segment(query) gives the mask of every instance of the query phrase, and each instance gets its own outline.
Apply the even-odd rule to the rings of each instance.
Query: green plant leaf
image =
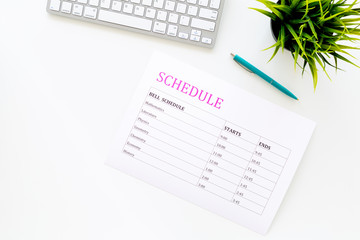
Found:
[[[353,57],[349,51],[360,50],[359,45],[350,45],[345,42],[350,41],[356,44],[360,39],[360,8],[355,8],[360,1],[356,0],[281,0],[277,3],[268,0],[256,0],[268,8],[271,12],[259,9],[254,9],[276,22],[279,30],[276,43],[266,49],[274,48],[274,51],[269,61],[273,59],[281,47],[283,51],[285,47],[289,49],[294,60],[294,69],[298,64],[302,69],[302,74],[309,68],[313,79],[314,90],[316,89],[318,78],[318,67],[330,78],[326,66],[330,66],[336,70],[341,70],[338,66],[338,59],[358,67],[346,57]],[[302,65],[298,63],[300,58],[302,58]]]
[[[307,22],[312,32],[316,39],[318,39],[318,37],[315,29],[312,21],[310,20]]]
[[[287,14],[291,14],[292,10],[289,6],[283,5],[273,5],[274,8],[279,10],[280,11],[285,12]]]
[[[275,49],[272,56],[271,57],[268,62],[269,62],[275,57],[277,53],[280,48],[280,45],[276,45],[278,46],[275,46]]]
[[[267,16],[273,20],[275,21],[277,18],[277,16],[271,12],[266,11],[266,10],[254,8],[250,8],[250,9],[255,10]]]
[[[313,79],[313,80],[314,92],[315,90],[317,85],[318,77],[316,64],[313,58],[309,58],[307,62],[309,66]]]
[[[284,19],[283,15],[282,14],[279,10],[275,8],[275,5],[278,5],[275,3],[270,1],[264,0],[257,0],[257,1],[262,3],[272,11],[276,16],[282,20]]]
[[[294,50],[295,50],[293,55],[294,61],[294,69],[296,69],[296,67],[299,55],[300,49],[297,45],[294,45]]]
[[[323,55],[324,54],[318,53],[318,55],[322,60],[325,66],[326,64],[336,69],[337,71],[337,66],[334,65],[329,62]]]
[[[292,9],[296,7],[299,3],[299,2],[303,0],[294,0],[290,1],[291,3],[290,8]]]
[[[324,72],[330,80],[331,80],[331,79],[327,72],[325,68],[325,64],[324,64],[325,62],[320,58],[319,58],[318,54],[315,54],[313,55],[316,61],[320,65]]]
[[[357,65],[352,62],[346,58],[339,54],[335,52],[330,52],[329,54],[333,55],[333,56],[346,62],[353,65],[354,66],[360,68],[360,66]]]
[[[284,25],[281,25],[281,26],[278,39],[280,40],[282,51],[284,51],[285,45],[285,29]]]
[[[299,37],[296,33],[292,26],[289,24],[285,24],[286,27],[292,35],[294,39],[295,40],[302,51],[305,51],[300,41]]]

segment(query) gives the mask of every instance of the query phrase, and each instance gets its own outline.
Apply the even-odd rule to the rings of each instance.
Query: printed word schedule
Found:
[[[122,150],[123,154],[166,173],[170,176],[180,179],[199,188],[199,191],[206,191],[246,209],[261,216],[268,202],[291,153],[290,149],[260,135],[235,124],[162,91],[152,87],[146,97],[124,145]]]

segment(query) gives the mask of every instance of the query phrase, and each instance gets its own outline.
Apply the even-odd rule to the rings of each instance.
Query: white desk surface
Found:
[[[201,239],[277,239],[360,239],[360,126],[360,84],[359,69],[348,65],[342,65],[346,72],[332,73],[332,83],[321,73],[316,93],[313,91],[311,75],[305,74],[302,78],[300,69],[294,70],[292,58],[289,53],[280,54],[272,62],[266,63],[273,51],[261,51],[274,43],[270,31],[268,18],[247,8],[251,6],[261,6],[254,1],[242,0],[227,0],[216,46],[211,50],[205,49],[111,28],[50,15],[45,10],[46,0],[36,1],[2,1],[0,19],[0,239],[8,240],[29,239],[39,240],[58,239],[115,239],[138,240]],[[268,234],[264,237],[245,228],[116,170],[104,165],[110,146],[128,103],[154,50],[165,52],[285,108],[298,113],[317,122],[317,127],[292,183]],[[242,70],[232,61],[229,52],[238,53],[288,87],[300,98],[299,102],[290,99],[260,79],[240,81],[237,77]],[[360,53],[353,51],[354,55],[360,58]]]

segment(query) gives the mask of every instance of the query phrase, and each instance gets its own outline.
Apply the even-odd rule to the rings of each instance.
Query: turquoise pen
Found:
[[[257,75],[263,79],[282,92],[292,98],[298,100],[298,99],[296,96],[283,86],[270,77],[254,66],[239,56],[232,53],[231,52],[231,56],[232,56],[234,61],[235,61],[249,71]]]

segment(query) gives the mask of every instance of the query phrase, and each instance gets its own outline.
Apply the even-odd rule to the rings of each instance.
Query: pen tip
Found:
[[[235,57],[235,54],[231,53],[229,54],[233,57]]]

